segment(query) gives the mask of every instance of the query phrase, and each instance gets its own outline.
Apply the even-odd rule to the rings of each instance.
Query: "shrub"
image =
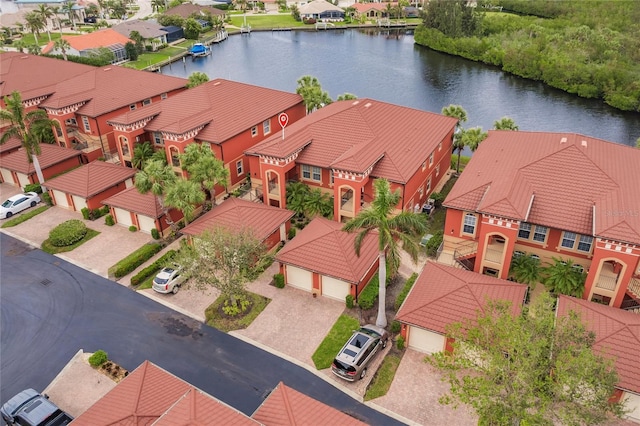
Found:
[[[278,273],[273,275],[274,283],[275,287],[280,288],[284,288],[285,286],[284,274]]]
[[[35,192],[39,194],[43,194],[41,193],[43,192],[40,184],[39,183],[35,183],[33,184],[29,184],[25,185],[24,190],[26,192]]]
[[[85,220],[89,220],[90,216],[90,212],[88,208],[86,207],[85,207],[81,209],[81,211],[82,215]]]
[[[419,274],[414,273],[407,279],[403,288],[397,297],[394,306],[395,310],[398,311],[415,282]]]
[[[365,288],[360,294],[358,298],[358,304],[361,309],[371,309],[374,305],[379,293],[379,285],[378,274],[376,273],[372,278],[369,283]],[[390,276],[388,275],[386,285],[388,286],[391,280]]]
[[[288,239],[290,240],[294,238],[296,234],[297,230],[295,227],[291,227],[288,232]]]
[[[139,249],[135,251],[125,258],[120,261],[110,269],[109,273],[116,278],[120,278],[130,273],[157,253],[162,249],[162,245],[158,243],[153,243],[151,244],[146,244]]]
[[[316,19],[314,18],[303,18],[303,23],[306,24],[314,24],[316,23]]]
[[[352,309],[354,306],[354,297],[350,294],[348,294],[345,299],[346,306],[348,309]]]
[[[403,336],[398,336],[397,340],[396,341],[396,346],[398,350],[403,350],[405,346],[405,340]]]
[[[49,194],[50,193],[43,193],[41,197],[44,203],[50,206],[54,205],[53,204],[52,200]]]
[[[155,274],[162,268],[175,256],[176,252],[175,250],[168,250],[167,252],[150,265],[140,271],[135,275],[131,279],[131,285],[136,286]]]
[[[156,240],[160,239],[160,235],[159,231],[155,228],[152,228],[151,232],[152,238],[154,238]]]
[[[394,320],[391,325],[391,332],[395,334],[399,333],[401,330],[401,324],[399,321],[395,320]]]
[[[108,214],[105,218],[105,224],[108,226],[113,226],[115,223],[115,221],[112,215],[110,214]]]
[[[73,219],[62,223],[51,230],[49,234],[49,243],[56,247],[64,247],[72,245],[84,238],[87,233],[86,225],[81,220]]]
[[[94,367],[98,367],[105,363],[108,359],[108,355],[107,354],[104,350],[99,350],[90,356],[88,360],[90,365]]]
[[[430,195],[430,198],[434,200],[434,204],[436,208],[438,208],[442,206],[442,202],[444,201],[446,194],[445,194],[441,192],[435,192]]]
[[[137,232],[138,228],[134,225],[132,225],[128,228],[130,232]]]
[[[443,240],[443,231],[439,230],[433,234],[432,238],[426,243],[425,248],[427,256],[435,257],[440,246]]]

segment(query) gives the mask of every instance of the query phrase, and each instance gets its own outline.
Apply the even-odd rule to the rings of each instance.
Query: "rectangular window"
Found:
[[[311,168],[309,165],[305,165],[303,164],[301,168],[302,168],[302,177],[305,179],[310,179],[311,177]]]
[[[440,142],[438,146],[438,151],[441,151],[442,147],[442,142]]]
[[[312,179],[316,181],[321,181],[321,168],[317,167],[312,167]]]
[[[238,176],[242,175],[244,173],[243,168],[243,162],[242,160],[238,160],[236,163],[236,167],[237,175]]]
[[[257,126],[253,126],[251,129],[251,136],[253,137],[257,136],[258,131],[257,130]]]
[[[66,120],[65,119],[65,124],[73,126],[77,126],[77,122],[75,118],[70,118]]]
[[[562,243],[561,241],[561,246],[565,248],[573,249],[576,239],[576,233],[565,231],[564,230],[563,236]]]
[[[83,127],[84,127],[85,132],[90,132],[91,130],[90,123],[89,125],[89,120],[87,116],[82,116]]]
[[[577,249],[580,251],[589,252],[591,251],[593,241],[593,237],[591,236],[584,235],[580,235],[580,237]]]
[[[421,197],[422,197],[422,196],[424,192],[422,185],[418,190],[419,193]]]
[[[539,242],[543,242],[545,241],[548,230],[548,228],[543,226],[540,226],[536,225],[535,230],[533,237],[533,240]]]
[[[422,171],[425,171],[426,167],[426,162],[423,162],[422,165]]]
[[[470,234],[474,234],[476,225],[477,218],[474,214],[468,213],[464,217],[463,233]]]
[[[270,120],[265,120],[263,123],[263,134],[266,135],[270,133]]]
[[[333,185],[334,183],[334,172],[332,168],[330,171],[330,184]]]
[[[527,239],[531,238],[530,237],[531,231],[531,226],[529,223],[521,222],[519,228],[518,234],[518,238]]]
[[[143,100],[142,105],[145,106],[149,105],[153,102],[152,101],[150,98],[148,99]]]
[[[160,97],[161,97],[162,101],[163,100],[167,99],[168,96],[167,93],[162,93]]]
[[[438,176],[439,174],[440,169],[440,165],[437,165],[435,171],[435,175]]]
[[[152,135],[154,135],[154,141],[156,145],[161,145],[163,144],[163,140],[162,135],[160,132],[156,132]]]
[[[428,194],[431,190],[431,177],[429,177],[427,181],[426,187],[426,191]]]
[[[429,166],[432,166],[433,165],[434,155],[435,154],[431,153],[429,159]]]
[[[136,104],[131,104],[129,107],[132,111],[136,109]]]

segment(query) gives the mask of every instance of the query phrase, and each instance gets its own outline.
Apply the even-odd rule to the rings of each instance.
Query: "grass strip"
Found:
[[[360,325],[357,319],[348,315],[342,314],[337,320],[327,335],[318,347],[312,356],[315,367],[319,370],[329,368],[336,355],[355,330],[359,329]]]
[[[46,206],[41,206],[35,209],[16,217],[10,219],[5,222],[2,226],[2,228],[7,228],[16,226],[41,213],[47,210],[50,206],[44,205]]]
[[[386,395],[392,383],[401,360],[401,357],[395,354],[388,354],[383,361],[380,367],[371,382],[364,396],[364,400],[366,401]]]
[[[87,232],[84,238],[71,245],[62,247],[57,247],[50,244],[48,239],[43,242],[41,246],[41,249],[46,252],[52,254],[67,252],[71,251],[93,238],[100,234],[100,232],[91,229],[87,229]]]

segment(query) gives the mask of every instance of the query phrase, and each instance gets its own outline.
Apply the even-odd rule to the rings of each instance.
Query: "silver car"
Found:
[[[152,288],[157,292],[165,294],[168,293],[177,293],[182,282],[181,271],[181,267],[175,264],[171,266],[163,268],[156,276],[153,281]]]
[[[385,348],[388,340],[388,334],[383,328],[373,325],[365,325],[353,333],[353,334],[334,359],[331,369],[336,376],[349,381],[354,381],[364,378],[367,372],[367,366],[380,348]]]

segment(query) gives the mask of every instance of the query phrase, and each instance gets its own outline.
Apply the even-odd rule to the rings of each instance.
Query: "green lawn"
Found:
[[[27,46],[35,44],[35,38],[32,33],[24,32],[20,40],[22,40]],[[47,33],[43,32],[38,35],[38,46],[44,46],[49,43],[49,39]],[[52,41],[56,42],[55,41],[61,38],[61,36],[59,32],[52,31],[51,34]],[[63,35],[78,35],[74,33],[72,33],[63,33]]]
[[[155,52],[149,52],[140,54],[138,60],[129,62],[128,65],[133,67],[137,69],[142,69],[161,62],[168,60],[172,57],[184,52],[186,48],[182,48],[173,46],[171,46]],[[190,41],[189,46],[194,42]]]
[[[401,356],[391,353],[386,356],[364,395],[364,400],[366,401],[386,395],[389,389],[401,360]]]
[[[229,317],[225,315],[221,315],[219,311],[225,300],[221,295],[218,299],[205,310],[205,318],[206,324],[219,330],[225,332],[247,328],[252,322],[266,307],[271,300],[263,296],[251,292],[247,292],[248,296],[252,303],[252,307],[248,314],[236,317]]]
[[[267,14],[263,15],[246,15],[246,22],[250,25],[252,29],[281,28],[300,27],[306,25],[301,22],[295,20],[290,14],[280,15]],[[238,27],[241,27],[244,23],[244,15],[235,15],[231,17],[231,25]]]
[[[100,234],[100,232],[91,229],[87,229],[87,232],[84,238],[77,242],[71,245],[62,247],[57,247],[50,244],[48,239],[43,242],[40,248],[47,253],[54,254],[72,251],[79,246],[91,239]]]
[[[329,368],[333,360],[342,347],[353,333],[353,331],[359,329],[360,325],[356,318],[343,314],[338,319],[320,345],[312,356],[315,366],[319,370]]]
[[[8,219],[2,226],[2,228],[7,228],[12,227],[18,225],[35,216],[47,210],[51,206],[45,205],[46,206],[41,206],[28,212],[16,217]]]

